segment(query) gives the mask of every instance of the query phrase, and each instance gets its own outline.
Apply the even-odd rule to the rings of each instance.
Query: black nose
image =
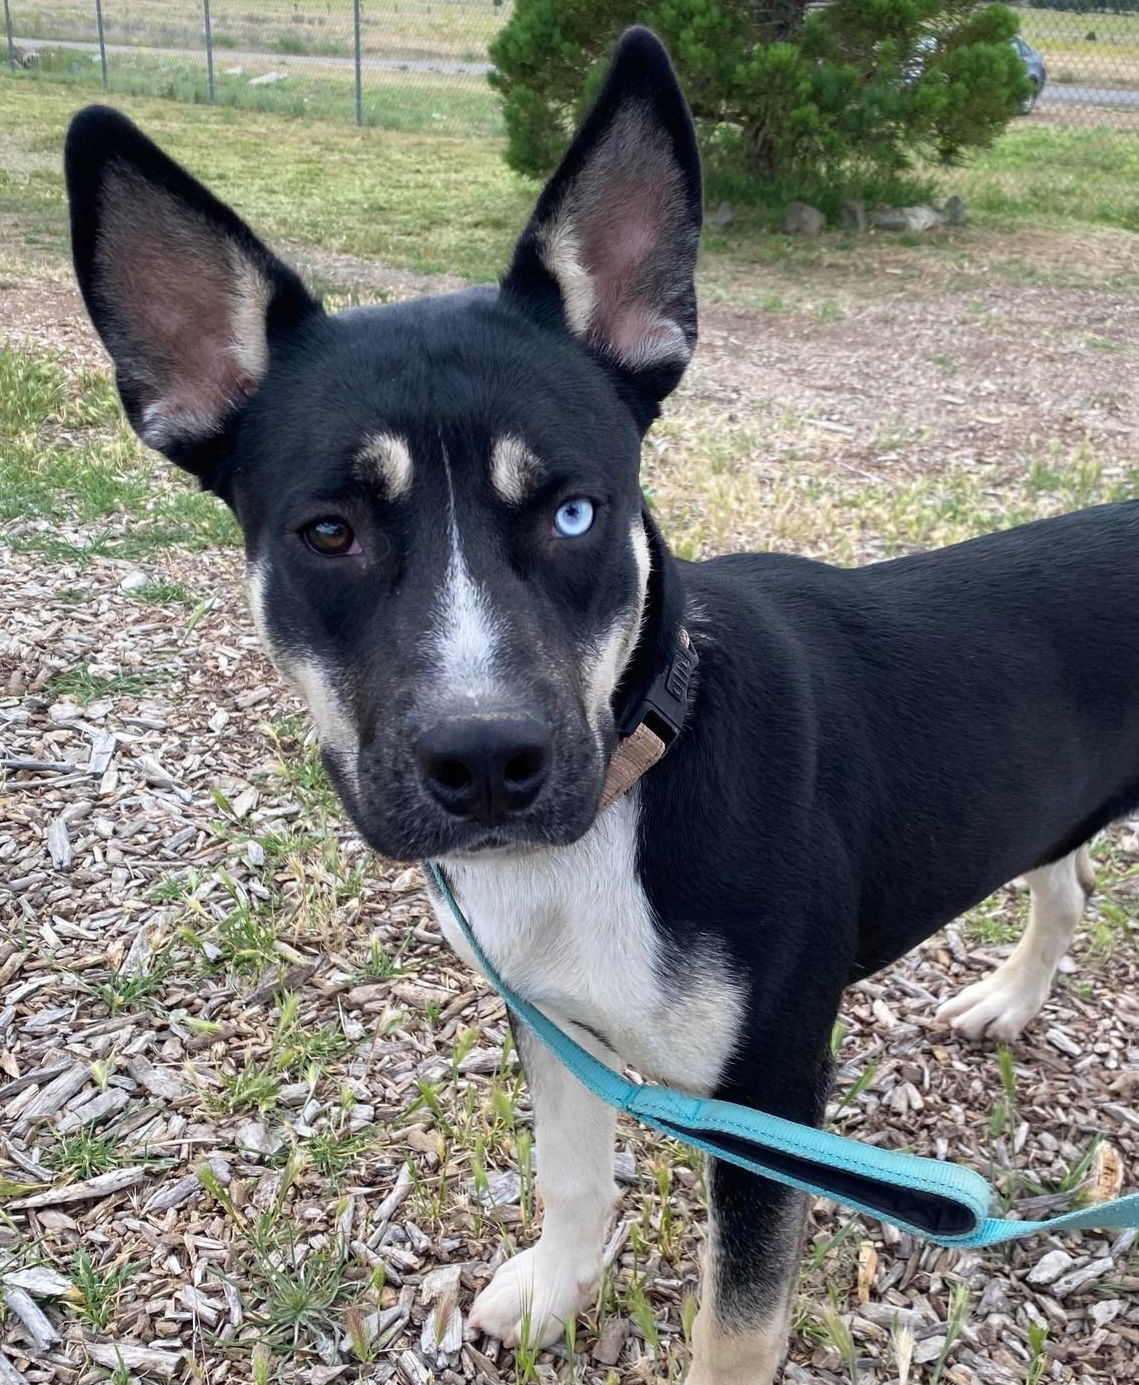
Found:
[[[416,749],[422,780],[429,792],[450,813],[491,825],[533,803],[547,774],[551,738],[548,726],[528,716],[446,718],[420,736]]]

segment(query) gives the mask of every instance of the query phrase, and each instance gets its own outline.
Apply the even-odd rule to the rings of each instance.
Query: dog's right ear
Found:
[[[75,271],[90,316],[114,362],[118,388],[130,422],[143,440],[216,490],[220,485],[232,424],[265,375],[273,343],[320,309],[294,272],[274,257],[237,216],[147,138],[124,116],[111,108],[92,106],[75,115],[66,140],[65,161]]]

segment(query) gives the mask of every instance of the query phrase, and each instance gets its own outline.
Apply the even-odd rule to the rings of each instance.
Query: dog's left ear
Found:
[[[678,383],[696,345],[697,321],[694,274],[702,217],[700,162],[692,120],[663,45],[648,29],[632,28],[622,36],[596,102],[541,197],[519,243],[502,289],[546,324],[561,323],[587,348],[617,370],[652,419],[659,403]]]

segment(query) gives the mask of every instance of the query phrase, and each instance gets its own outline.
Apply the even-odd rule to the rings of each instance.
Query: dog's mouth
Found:
[[[538,849],[543,843],[531,840],[526,840],[524,834],[518,834],[498,830],[487,832],[466,843],[461,847],[450,850],[446,855],[455,859],[484,858],[488,856],[508,854],[514,855]]]

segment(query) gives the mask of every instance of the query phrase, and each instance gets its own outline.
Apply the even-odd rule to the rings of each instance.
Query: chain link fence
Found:
[[[510,14],[509,0],[246,0],[37,0],[5,0],[9,62],[41,77],[129,93],[397,129],[466,135],[501,133],[498,101],[486,82],[489,42]]]
[[[432,131],[462,136],[502,132],[498,102],[486,81],[489,42],[511,13],[511,0],[174,0],[5,0],[8,61],[48,78],[132,93],[414,131]],[[1097,5],[1087,0],[1053,0],[1046,4],[1018,4],[1022,57],[1037,86],[1030,117],[1051,126],[1139,133],[1139,0]]]

